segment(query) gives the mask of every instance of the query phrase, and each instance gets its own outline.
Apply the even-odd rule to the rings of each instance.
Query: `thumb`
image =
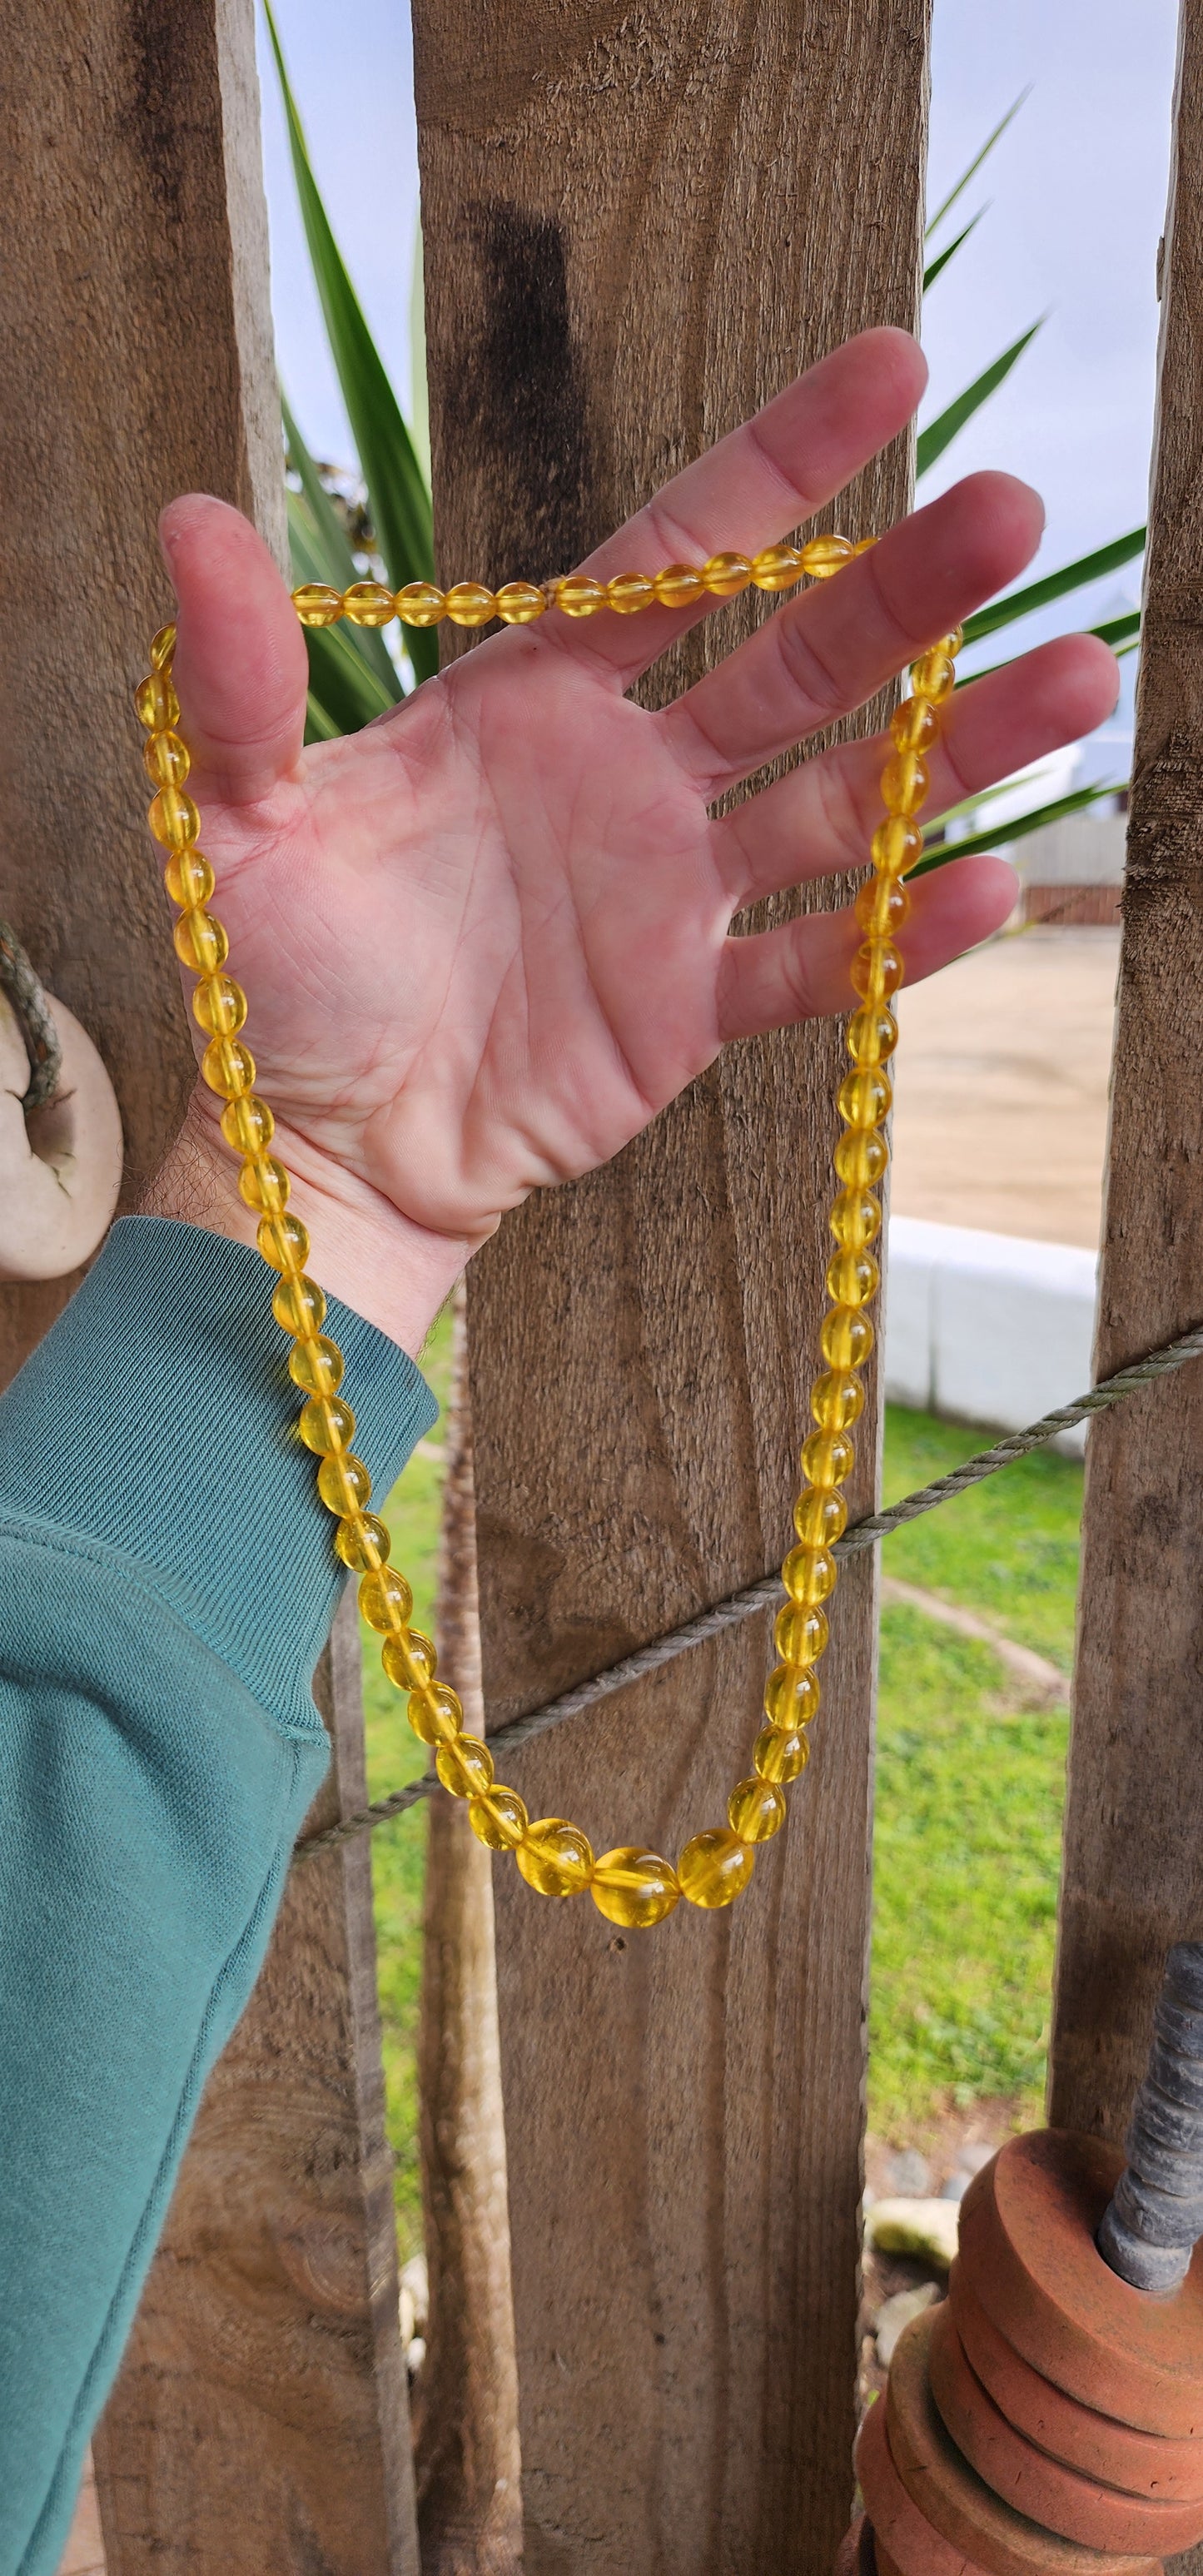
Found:
[[[284,583],[263,539],[239,512],[214,497],[195,493],[170,503],[160,519],[160,543],[178,600],[178,635],[173,674],[181,708],[181,727],[195,766],[227,804],[246,804],[263,796],[296,765],[303,741],[308,673],[305,641]]]

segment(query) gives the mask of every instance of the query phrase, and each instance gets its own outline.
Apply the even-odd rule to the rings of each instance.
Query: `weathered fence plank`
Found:
[[[1144,2071],[1153,2009],[1168,1946],[1203,1934],[1203,1380],[1197,1365],[1096,1421],[1090,1433],[1049,2102],[1052,2121],[1122,2140],[1135,2088]],[[1169,211],[1164,245],[1159,390],[1121,951],[1095,1366],[1104,1375],[1203,1319],[1203,1100],[1197,1070],[1203,1034],[1203,481],[1203,0],[1182,0]],[[1181,2576],[1203,2576],[1202,2548],[1166,2563]]]
[[[124,1205],[133,1204],[178,1124],[194,1065],[145,810],[129,692],[170,600],[154,542],[157,511],[175,491],[205,486],[251,510],[284,559],[279,427],[272,357],[251,0],[70,0],[50,13],[28,0],[3,0],[6,81],[0,115],[6,251],[0,289],[0,480],[7,499],[0,624],[0,902],[38,967],[98,1042],[119,1091],[128,1148]],[[383,2146],[367,1856],[360,1847],[294,1882],[257,1997],[212,2084],[126,2363],[96,2448],[110,2576],[204,2566],[399,2576],[417,2565],[386,2158]],[[321,1697],[338,1739],[330,1812],[362,1794],[354,1630],[322,1675]],[[0,1375],[17,1366],[74,1283],[0,1291]]]
[[[826,2571],[849,2509],[867,1920],[873,1573],[863,1564],[842,1587],[819,1749],[788,1834],[758,1860],[756,1885],[731,1918],[679,1913],[656,1935],[618,1936],[587,1905],[543,1905],[505,1868],[495,1890],[529,2576]],[[446,577],[563,571],[662,479],[855,327],[916,319],[926,90],[926,0],[862,7],[845,0],[701,0],[666,11],[596,0],[483,14],[459,0],[421,0],[415,23],[437,530]],[[839,1036],[817,1027],[735,1050],[609,1172],[528,1206],[472,1268],[469,1314],[486,1694],[494,1720],[533,1703],[766,1568],[785,1546],[820,1308]],[[572,1813],[598,1843],[644,1838],[670,1850],[721,1813],[755,1729],[767,1639],[747,1629],[522,1755],[513,1775],[535,1812]],[[848,495],[838,515],[852,534],[883,526],[906,506],[909,462],[901,446]],[[690,642],[657,688],[679,687],[757,611],[745,601]]]

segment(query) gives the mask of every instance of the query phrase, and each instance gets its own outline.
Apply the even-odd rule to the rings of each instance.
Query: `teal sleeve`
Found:
[[[309,1457],[294,1432],[299,1400],[283,1366],[287,1345],[271,1317],[269,1277],[255,1252],[165,1219],[121,1222],[82,1288],[0,1402],[0,2576],[53,2576],[69,2522],[87,2437],[113,2378],[206,2074],[244,2008],[262,1958],[294,1841],[327,1765],[326,1737],[309,1686],[342,1583]],[[437,1410],[412,1360],[335,1300],[328,1327],[344,1351],[359,1448],[384,1493]]]

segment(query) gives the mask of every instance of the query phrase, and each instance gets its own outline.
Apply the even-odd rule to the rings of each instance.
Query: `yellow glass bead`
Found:
[[[914,693],[939,705],[953,692],[956,679],[955,663],[950,655],[937,646],[911,665],[911,682]]]
[[[742,1844],[755,1845],[767,1840],[779,1830],[786,1820],[786,1801],[780,1788],[757,1775],[739,1782],[729,1796],[727,1810],[730,1825]]]
[[[382,1650],[382,1665],[389,1679],[399,1688],[411,1693],[422,1691],[433,1681],[437,1667],[436,1649],[428,1636],[416,1629],[407,1629],[403,1635],[389,1635]]]
[[[838,1193],[833,1203],[829,1219],[830,1231],[839,1245],[845,1249],[859,1250],[872,1242],[880,1231],[882,1213],[879,1200],[868,1190],[846,1188]]]
[[[244,1024],[247,1014],[246,996],[235,980],[222,972],[205,978],[194,988],[191,998],[193,1015],[201,1027],[215,1036],[233,1037]]]
[[[854,1063],[861,1066],[874,1066],[888,1060],[896,1049],[898,1041],[898,1025],[894,1015],[886,1003],[865,1004],[851,1016],[847,1031],[847,1049]]]
[[[547,1818],[532,1822],[516,1851],[517,1867],[530,1886],[545,1896],[563,1898],[582,1892],[589,1883],[593,1865],[593,1852],[585,1835],[565,1819]]]
[[[290,1177],[284,1166],[274,1157],[260,1154],[248,1158],[239,1176],[239,1191],[244,1203],[254,1210],[266,1213],[278,1213],[287,1206],[291,1187]],[[292,1331],[292,1325],[284,1328]]]
[[[803,567],[802,556],[799,550],[787,544],[779,544],[762,550],[752,558],[751,577],[756,587],[764,591],[777,592],[793,586],[801,576]]]
[[[810,540],[801,549],[803,572],[811,578],[818,580],[829,578],[846,564],[857,550],[851,540],[835,534],[826,534]]]
[[[387,1561],[390,1534],[384,1524],[372,1514],[355,1514],[347,1516],[337,1524],[334,1535],[334,1549],[341,1562],[352,1572],[362,1574],[375,1569]]]
[[[870,939],[888,937],[897,931],[908,916],[911,900],[907,887],[900,882],[875,875],[857,894],[853,907],[856,921]]]
[[[868,536],[856,542],[853,549],[854,555],[859,556],[872,549],[878,541],[877,536]]]
[[[143,748],[144,765],[149,776],[157,787],[181,787],[189,775],[191,763],[186,745],[174,731],[166,729],[149,734]]]
[[[707,587],[704,572],[698,568],[681,564],[675,564],[663,568],[654,576],[654,586],[657,603],[672,610],[693,605],[706,594]]]
[[[928,790],[928,772],[922,757],[916,752],[902,752],[894,755],[887,763],[882,775],[880,793],[888,814],[905,816],[914,813],[924,803]]]
[[[319,1335],[296,1343],[288,1356],[288,1369],[294,1383],[308,1394],[327,1395],[336,1393],[344,1372],[343,1356],[335,1343],[327,1337]]]
[[[801,1493],[794,1504],[793,1519],[798,1539],[803,1548],[818,1550],[831,1548],[843,1533],[847,1522],[847,1505],[842,1495],[834,1490],[818,1489]]]
[[[590,616],[608,605],[607,586],[584,574],[576,574],[560,579],[555,586],[555,603],[567,616],[578,618]]]
[[[871,1186],[879,1181],[888,1167],[889,1151],[885,1137],[876,1129],[850,1129],[838,1141],[833,1158],[836,1174],[849,1186]]]
[[[412,1611],[412,1590],[400,1569],[387,1565],[362,1577],[358,1589],[358,1601],[361,1614],[369,1626],[383,1635],[407,1627]]]
[[[828,1265],[826,1276],[827,1291],[835,1304],[853,1307],[868,1303],[876,1293],[880,1282],[880,1272],[876,1261],[867,1251],[838,1253]]]
[[[829,1550],[822,1548],[810,1550],[799,1547],[790,1551],[784,1561],[781,1572],[783,1586],[793,1602],[803,1606],[813,1606],[829,1598],[837,1583],[839,1570],[837,1559]],[[790,1656],[787,1660],[799,1660]]]
[[[682,1894],[693,1904],[707,1910],[717,1910],[732,1903],[749,1883],[754,1865],[754,1847],[743,1843],[729,1827],[708,1829],[692,1839],[683,1850],[676,1870]]]
[[[805,1769],[810,1753],[809,1743],[804,1730],[784,1731],[766,1725],[757,1736],[753,1750],[753,1767],[761,1778],[773,1783],[793,1781]]]
[[[402,623],[415,628],[423,629],[433,627],[445,617],[447,612],[446,597],[443,591],[430,582],[416,581],[404,586],[396,595],[396,612]]]
[[[782,1663],[792,1667],[809,1666],[820,1659],[830,1641],[827,1616],[818,1604],[800,1605],[790,1601],[777,1613],[774,1625],[775,1649]],[[828,1553],[824,1551],[825,1560],[834,1564]]]
[[[152,639],[150,650],[151,661],[156,671],[169,671],[175,650],[177,631],[175,623],[171,622],[160,628]]]
[[[675,1870],[660,1855],[640,1847],[617,1847],[596,1859],[590,1881],[590,1894],[605,1918],[624,1928],[649,1928],[664,1920],[680,1900],[681,1888]]]
[[[274,1117],[268,1103],[254,1094],[228,1102],[221,1114],[221,1128],[224,1139],[234,1152],[242,1154],[262,1153],[270,1144],[274,1133]]]
[[[902,876],[923,854],[923,833],[919,825],[904,815],[894,813],[875,829],[870,846],[873,863],[881,874],[887,876]]]
[[[226,1099],[232,1099],[253,1091],[256,1075],[255,1061],[246,1045],[238,1038],[222,1036],[211,1040],[202,1057],[201,1072],[206,1085],[218,1095]]]
[[[477,1837],[490,1848],[499,1851],[513,1850],[520,1844],[527,1829],[527,1809],[518,1794],[501,1785],[496,1785],[485,1793],[471,1800],[468,1809],[469,1822]]]
[[[820,1490],[831,1489],[843,1483],[851,1471],[855,1457],[855,1445],[846,1431],[821,1428],[810,1434],[802,1444],[801,1455],[802,1472],[809,1484]]]
[[[707,591],[718,597],[729,597],[745,589],[752,580],[752,567],[750,559],[738,552],[725,552],[711,556],[703,567],[703,578]]]
[[[939,719],[933,704],[923,696],[912,696],[902,702],[891,717],[890,732],[893,740],[900,750],[923,752],[935,741],[939,733]]]
[[[198,906],[182,913],[173,924],[173,944],[182,964],[197,974],[213,974],[225,964],[229,948],[228,937],[222,924]]]
[[[368,628],[380,628],[392,621],[397,612],[393,593],[382,584],[372,581],[364,581],[351,585],[343,595],[342,604],[344,614],[351,623]]]
[[[811,1669],[782,1662],[769,1674],[764,1693],[764,1710],[769,1724],[784,1733],[793,1733],[809,1723],[817,1712],[820,1694],[817,1677]]]
[[[154,836],[167,848],[183,849],[196,842],[200,827],[200,815],[196,804],[180,787],[165,787],[157,793],[150,806],[148,819]]]
[[[284,1274],[303,1270],[308,1259],[310,1246],[307,1228],[292,1212],[278,1215],[264,1216],[257,1229],[256,1242],[261,1256],[271,1267]]]
[[[302,625],[318,629],[329,627],[339,620],[343,610],[342,594],[330,585],[318,583],[303,584],[291,592],[293,606]]]
[[[190,848],[171,855],[164,870],[164,882],[171,900],[186,909],[204,905],[211,899],[215,884],[214,873],[208,860],[198,849]]]
[[[903,979],[904,962],[898,948],[888,940],[875,940],[863,944],[854,957],[851,970],[852,987],[864,1001],[877,1002],[888,999],[897,991]]]
[[[823,1430],[847,1431],[863,1412],[865,1393],[862,1381],[853,1371],[833,1371],[819,1377],[812,1390],[810,1401],[812,1416]]]
[[[273,1291],[272,1310],[277,1323],[287,1334],[303,1338],[319,1331],[325,1315],[326,1303],[324,1292],[316,1281],[302,1273],[281,1277]],[[339,1509],[349,1508],[348,1503],[340,1503]],[[353,1496],[352,1500],[361,1500],[367,1497]]]
[[[462,1731],[462,1707],[458,1696],[449,1686],[439,1683],[430,1683],[410,1697],[407,1706],[407,1719],[413,1733],[423,1742],[432,1745],[456,1738]]]
[[[613,577],[606,586],[606,604],[611,610],[623,615],[636,613],[650,606],[655,600],[654,582],[650,576],[638,573],[629,573]]]
[[[366,1464],[352,1453],[340,1450],[321,1459],[317,1481],[319,1495],[326,1508],[337,1517],[352,1517],[364,1511],[371,1495],[372,1479]]]
[[[522,625],[532,622],[546,612],[547,602],[541,589],[530,582],[515,581],[504,585],[496,594],[497,613],[504,623],[511,625]]]
[[[837,1370],[859,1369],[864,1365],[873,1349],[875,1336],[872,1322],[861,1313],[838,1306],[825,1316],[820,1333],[820,1348],[830,1367]]]
[[[135,707],[140,720],[149,732],[174,726],[179,721],[180,707],[173,683],[168,676],[156,670],[141,681],[134,693]]]
[[[309,1450],[320,1457],[333,1454],[349,1447],[355,1433],[355,1417],[350,1407],[339,1397],[312,1397],[306,1403],[299,1417],[298,1428],[302,1440]]]
[[[494,1776],[493,1759],[485,1743],[469,1735],[462,1734],[438,1743],[435,1754],[435,1767],[442,1785],[452,1796],[462,1799],[477,1797],[490,1789]]]
[[[961,650],[964,640],[964,628],[958,625],[939,641],[935,649],[950,657],[955,656]]]
[[[453,624],[468,628],[479,628],[496,616],[496,599],[492,590],[479,583],[465,582],[453,586],[446,594],[446,614]]]
[[[867,1130],[877,1128],[888,1114],[892,1101],[892,1085],[889,1077],[879,1066],[856,1068],[846,1076],[837,1095],[839,1114],[848,1126]]]

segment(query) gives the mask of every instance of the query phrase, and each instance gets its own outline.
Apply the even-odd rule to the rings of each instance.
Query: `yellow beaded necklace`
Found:
[[[596,1858],[584,1833],[561,1817],[531,1821],[521,1797],[497,1781],[488,1745],[464,1732],[460,1699],[437,1675],[434,1643],[410,1624],[412,1589],[389,1560],[389,1531],[370,1510],[371,1475],[352,1451],[355,1417],[339,1393],[344,1357],[323,1330],[326,1297],[304,1269],[310,1245],[304,1225],[288,1211],[289,1175],[271,1152],[273,1112],[255,1092],[255,1062],[240,1036],[248,1003],[227,972],[228,935],[208,909],[215,873],[197,845],[201,815],[185,789],[190,763],[171,675],[176,629],[158,633],[134,703],[148,735],[143,760],[156,789],[149,826],[167,852],[166,889],[179,910],[173,938],[179,960],[198,976],[192,1011],[209,1039],[200,1067],[207,1086],[225,1101],[221,1132],[241,1161],[240,1195],[259,1216],[257,1248],[277,1277],[272,1303],[276,1322],[291,1339],[288,1372],[304,1396],[299,1436],[318,1458],[317,1491],[337,1522],[333,1546],[343,1565],[358,1574],[362,1615],[383,1638],[383,1668],[407,1699],[409,1725],[433,1750],[439,1779],[450,1794],[467,1800],[471,1827],[492,1850],[513,1852],[524,1879],[542,1895],[565,1897],[588,1889],[604,1916],[625,1928],[663,1921],[682,1897],[707,1910],[727,1906],[750,1882],[757,1848],[786,1820],[785,1786],[804,1770],[820,1695],[816,1667],[828,1643],[827,1601],[840,1571],[832,1550],[848,1519],[843,1488],[855,1458],[850,1432],[865,1403],[860,1373],[874,1345],[867,1309],[880,1283],[871,1246],[882,1224],[878,1189],[890,1156],[882,1125],[893,1100],[888,1064],[898,1038],[891,1000],[904,975],[895,937],[910,908],[904,877],[923,849],[916,818],[928,791],[925,752],[939,735],[938,709],[953,690],[960,632],[945,637],[911,667],[912,693],[891,718],[894,749],[880,781],[885,817],[872,836],[873,875],[855,900],[863,937],[850,978],[858,1001],[846,1033],[851,1065],[837,1096],[845,1131],[833,1154],[839,1185],[829,1220],[837,1248],[825,1275],[831,1303],[819,1336],[825,1366],[810,1395],[815,1428],[801,1447],[804,1484],[793,1511],[797,1542],[781,1568],[786,1601],[774,1622],[778,1663],[768,1678],[750,1772],[729,1794],[726,1824],[695,1834],[674,1866],[653,1851],[623,1845]],[[753,557],[721,552],[700,567],[672,565],[653,575],[629,572],[603,584],[581,573],[542,585],[513,581],[495,593],[473,582],[444,591],[420,581],[395,593],[372,581],[339,591],[310,583],[291,594],[302,624],[325,628],[344,616],[359,625],[528,624],[553,607],[572,617],[686,606],[753,586],[770,593],[834,574],[862,547],[830,534],[798,548],[778,544]]]

